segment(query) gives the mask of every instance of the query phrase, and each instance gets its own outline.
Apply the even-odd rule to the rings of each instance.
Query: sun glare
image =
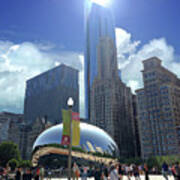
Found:
[[[109,6],[110,0],[91,0],[92,2],[98,4],[102,6],[106,6],[107,8],[108,4]]]

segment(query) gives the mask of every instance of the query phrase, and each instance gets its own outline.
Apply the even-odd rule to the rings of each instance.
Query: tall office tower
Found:
[[[180,152],[180,142],[178,142],[180,139],[180,133],[179,129],[180,125],[180,81],[175,74],[164,68],[161,64],[161,60],[156,57],[153,57],[144,61],[143,60],[144,69],[142,72],[143,74],[144,88],[136,91],[137,95],[138,113],[139,128],[140,134],[141,150],[142,158],[147,158],[151,156],[160,155],[169,155],[176,154]]]
[[[112,39],[108,37],[105,37],[100,40],[98,47],[98,53],[97,57],[98,61],[98,73],[93,82],[90,94],[91,99],[90,110],[90,122],[95,125],[100,127],[108,132],[115,140],[119,147],[121,157],[131,157],[135,155],[134,151],[135,151],[134,147],[135,139],[133,112],[132,100],[132,96],[130,88],[127,88],[120,79],[119,76],[117,66],[117,60],[116,49]]]
[[[79,96],[78,75],[78,71],[72,68],[65,65],[61,65],[59,66],[54,68],[31,79],[27,81],[26,88],[26,93],[24,107],[24,111],[25,121],[30,122],[32,122],[39,118],[45,117],[50,123],[54,124],[62,122],[61,110],[63,109],[67,109],[68,108],[67,104],[67,100],[70,96],[71,97],[73,98],[75,103],[73,107],[73,110],[77,112],[79,111]]]
[[[110,37],[113,41],[113,42],[115,46],[115,28],[113,18],[110,10],[106,7],[104,7],[92,2],[92,0],[87,0],[86,4],[85,5],[86,10],[85,15],[85,38],[86,42],[85,49],[85,114],[86,118],[89,118],[90,114],[90,90],[92,86],[95,76],[97,76],[97,58],[96,60],[97,54],[97,46],[99,43],[100,38],[106,36]]]

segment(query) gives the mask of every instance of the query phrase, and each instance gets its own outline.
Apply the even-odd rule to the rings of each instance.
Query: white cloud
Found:
[[[39,45],[34,43],[26,42],[19,44],[14,44],[13,42],[5,41],[0,41],[0,110],[5,110],[17,112],[22,112],[23,108],[25,89],[25,82],[29,79],[61,63],[63,63],[74,67],[78,69],[82,69],[80,60],[79,53],[71,52],[61,52],[59,53],[51,51],[52,48],[46,44],[43,47],[43,44]]]
[[[121,55],[125,53],[133,53],[135,52],[137,47],[140,43],[140,41],[136,41],[132,42],[131,38],[132,38],[131,34],[127,32],[123,29],[119,28],[116,28],[116,43],[118,54],[118,55],[122,54]]]
[[[133,92],[137,89],[143,87],[142,77],[141,70],[143,69],[142,62],[144,60],[151,57],[156,56],[162,60],[162,65],[169,69],[171,71],[175,73],[180,77],[180,71],[178,70],[180,67],[180,63],[176,62],[175,59],[175,55],[173,46],[169,45],[166,40],[165,38],[154,39],[149,42],[149,43],[145,44],[139,48],[138,46],[140,45],[140,41],[137,41],[133,42],[129,33],[124,30],[117,28],[116,30],[117,46],[118,58],[119,68],[121,69],[122,73],[122,79],[126,84],[132,88]]]
[[[133,80],[129,80],[127,83],[127,86],[130,87],[131,87],[132,92],[136,92],[134,91],[140,87],[138,86],[140,86],[138,81]]]
[[[25,84],[26,80],[35,76],[49,69],[62,63],[69,65],[75,68],[80,70],[80,76],[79,80],[80,84],[80,111],[82,117],[84,114],[84,73],[83,69],[84,65],[84,58],[82,54],[74,52],[59,52],[53,51],[54,45],[50,43],[36,42],[34,43],[26,42],[19,44],[15,44],[9,41],[0,41],[0,110],[6,110],[10,111],[23,112],[23,107],[25,88]],[[159,57],[163,61],[163,65],[171,71],[175,73],[180,77],[180,63],[174,60],[178,57],[174,54],[174,48],[168,44],[165,38],[153,39],[148,44],[141,45],[139,40],[135,41],[132,40],[132,35],[125,30],[118,28],[116,30],[118,61],[118,65],[122,72],[122,79],[126,84],[132,88],[133,92],[137,89],[143,87],[141,70],[143,69],[142,65],[142,61],[150,57],[155,56]],[[63,47],[60,49],[63,50]]]
[[[139,46],[140,42],[141,41],[134,41],[134,43],[131,39],[131,34],[127,32],[123,29],[119,28],[116,28],[116,41],[117,51],[118,61],[118,65],[120,69],[124,68],[129,62],[127,58],[128,55],[131,54],[135,53],[138,46]]]

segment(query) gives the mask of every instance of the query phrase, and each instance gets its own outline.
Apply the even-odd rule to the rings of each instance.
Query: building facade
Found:
[[[0,115],[0,143],[4,141],[11,141],[15,143],[19,146],[20,144],[20,138],[21,138],[19,129],[24,120],[24,118],[22,114],[18,114],[7,112],[1,112]]]
[[[48,128],[52,126],[52,125],[47,119],[41,118],[43,119],[37,118],[33,123],[29,124],[24,124],[26,123],[21,124],[20,131],[21,138],[19,139],[21,140],[19,146],[22,158],[25,159],[30,159],[32,151],[33,145],[36,139],[40,134],[41,133]]]
[[[113,41],[113,42],[115,46],[115,29],[113,17],[111,13],[111,10],[106,7],[104,7],[92,2],[91,0],[86,0],[85,9],[86,7],[85,18],[85,116],[88,120],[90,117],[90,91],[92,87],[93,82],[98,71],[97,64],[97,46],[99,43],[100,38],[106,36],[110,37]]]
[[[113,42],[111,38],[107,37],[101,38],[98,47],[98,73],[92,85],[90,95],[91,99],[90,110],[90,122],[95,125],[103,129],[111,135],[118,145],[121,157],[131,157],[135,155],[135,134],[133,114],[133,101],[131,92],[130,88],[126,87],[124,83],[120,80],[117,67],[117,60],[116,49]]]
[[[28,124],[24,122],[24,118],[23,114],[17,114],[9,112],[1,112],[0,115],[0,143],[4,142],[5,141],[10,141],[18,145],[21,155],[23,159],[29,159],[31,155],[33,143],[40,133],[46,129],[51,126],[50,122],[49,122],[45,119],[37,119],[32,123],[34,124]]]
[[[180,117],[180,81],[175,74],[164,68],[161,64],[161,60],[156,57],[153,57],[144,61],[143,60],[144,69],[142,72],[143,76],[144,88],[136,91],[137,95],[138,113],[138,118],[140,137],[142,158],[147,158],[151,156],[160,155],[167,155],[178,154],[180,151],[179,135]]]
[[[139,127],[138,121],[137,106],[137,96],[135,95],[132,96],[133,104],[133,112],[134,124],[135,140],[135,151],[136,149],[135,154],[135,156],[140,157],[141,155],[141,149],[140,142]]]
[[[63,109],[68,109],[67,102],[68,97],[72,97],[75,103],[73,107],[74,112],[79,112],[79,94],[78,75],[78,71],[72,68],[62,64],[62,65],[58,66],[27,81],[26,88],[26,92],[24,106],[24,111],[25,121],[29,123],[30,123],[34,122],[37,118],[41,118],[40,119],[44,117],[48,119],[52,124],[56,124],[62,122],[62,118],[61,111]]]

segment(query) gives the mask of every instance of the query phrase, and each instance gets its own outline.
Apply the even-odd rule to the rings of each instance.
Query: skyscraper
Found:
[[[26,91],[24,107],[24,111],[25,121],[30,123],[35,121],[37,118],[41,118],[45,117],[49,120],[48,121],[54,124],[62,122],[62,118],[61,111],[62,109],[66,109],[68,108],[67,104],[67,100],[70,96],[71,97],[73,98],[75,103],[73,107],[74,112],[78,112],[79,110],[79,97],[78,74],[78,70],[74,69],[63,64],[61,65],[41,74],[27,81],[26,87]]]
[[[161,64],[161,60],[156,57],[151,58],[143,61],[144,69],[142,72],[143,74],[144,88],[136,91],[137,95],[138,113],[138,120],[140,136],[141,150],[142,158],[147,158],[152,156],[161,155],[167,155],[178,154],[180,151],[180,89],[180,81],[175,74],[164,68]]]
[[[86,38],[85,47],[85,114],[86,118],[89,118],[90,114],[90,90],[92,86],[94,79],[97,74],[97,46],[99,43],[100,38],[106,36],[112,39],[112,40],[115,46],[115,28],[113,18],[111,12],[111,10],[106,7],[101,6],[95,3],[92,3],[91,0],[87,0],[85,6],[86,10],[85,15],[85,34]]]
[[[90,122],[95,125],[100,127],[106,131],[111,135],[118,145],[120,152],[120,157],[131,157],[135,155],[135,128],[133,113],[133,97],[130,88],[126,87],[124,83],[120,80],[117,67],[117,60],[116,49],[112,39],[108,37],[102,37],[99,42],[97,57],[98,61],[97,65],[98,69],[98,73],[93,82],[90,94],[91,99],[90,104]]]

